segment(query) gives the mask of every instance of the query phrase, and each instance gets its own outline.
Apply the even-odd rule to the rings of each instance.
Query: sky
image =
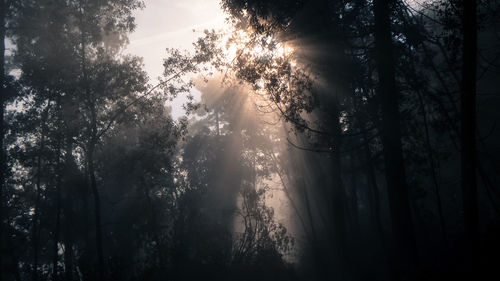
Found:
[[[143,57],[146,70],[153,84],[157,83],[157,77],[161,76],[163,69],[162,64],[166,54],[165,48],[176,48],[192,50],[192,44],[201,34],[204,29],[219,29],[225,27],[225,16],[220,6],[220,0],[144,0],[146,8],[133,12],[136,19],[136,29],[129,37],[130,43],[126,50],[127,53]],[[184,97],[180,97],[172,102],[172,113],[175,118],[182,116],[183,112],[182,105],[185,101]],[[193,94],[199,97],[199,92],[193,88]]]

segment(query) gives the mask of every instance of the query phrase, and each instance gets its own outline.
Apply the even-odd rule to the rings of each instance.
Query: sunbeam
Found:
[[[500,1],[456,0],[108,0],[0,0],[0,265],[0,281],[160,281],[366,281],[497,280],[500,257],[500,135],[499,129]]]

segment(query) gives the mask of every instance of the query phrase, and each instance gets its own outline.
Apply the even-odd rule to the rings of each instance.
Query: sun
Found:
[[[243,55],[247,55],[256,58],[266,57],[275,59],[284,58],[290,58],[294,51],[293,47],[289,43],[283,42],[279,42],[275,37],[264,35],[250,35],[243,30],[232,30],[226,38],[226,42],[225,51],[228,58],[233,60]]]

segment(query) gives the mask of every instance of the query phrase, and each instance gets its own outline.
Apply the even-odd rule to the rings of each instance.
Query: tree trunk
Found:
[[[64,259],[65,277],[66,281],[73,281],[73,262],[74,258],[73,247],[73,226],[74,216],[71,202],[73,202],[73,194],[70,190],[70,185],[71,177],[73,176],[72,172],[74,168],[74,165],[72,157],[72,138],[71,134],[66,135],[65,151],[65,156],[63,172],[64,190],[66,190],[65,194],[60,194],[65,196],[61,203],[65,202],[64,207],[64,242],[65,248],[64,255]]]
[[[56,168],[57,174],[55,195],[56,207],[56,220],[55,227],[53,233],[53,242],[54,240],[53,249],[52,272],[52,280],[57,281],[59,276],[58,275],[59,245],[61,233],[61,214],[62,210],[61,201],[61,187],[65,170],[61,162],[63,139],[62,135],[57,138],[57,157]],[[58,125],[61,129],[63,126],[63,111],[62,98],[59,94],[56,104],[58,123]]]
[[[65,275],[66,281],[72,281],[73,279],[73,262],[74,258],[73,247],[73,236],[72,227],[70,224],[72,218],[71,211],[71,210],[65,212],[65,238],[64,242],[65,246],[64,257],[65,271]],[[68,207],[68,209],[70,208],[72,207]]]
[[[145,179],[141,176],[141,183],[143,186],[143,192],[148,205],[149,210],[150,214],[150,221],[147,222],[150,223],[150,230],[153,237],[156,243],[157,259],[157,264],[158,268],[162,271],[162,275],[166,274],[165,267],[166,269],[166,264],[164,256],[163,244],[161,240],[161,230],[158,222],[157,215],[157,210],[155,210],[150,194],[150,191],[147,184]]]
[[[476,0],[463,0],[463,55],[461,99],[461,179],[464,214],[464,223],[466,246],[466,262],[471,265],[472,272],[474,271],[478,257],[479,237],[478,207],[477,200],[476,163],[476,140],[475,136],[476,130],[476,75],[477,53],[477,27],[476,4]]]
[[[447,237],[446,226],[444,216],[440,191],[437,171],[438,167],[436,167],[434,154],[432,148],[430,137],[429,127],[427,117],[427,113],[425,109],[425,105],[422,96],[420,92],[417,93],[421,109],[421,112],[424,124],[425,136],[426,148],[429,160],[429,166],[432,177],[432,181],[434,186],[434,191],[436,196],[436,200],[441,229],[442,231],[442,237],[445,247],[447,242]]]
[[[332,106],[332,115],[337,117],[332,122],[334,135],[332,143],[333,147],[333,153],[331,154],[332,172],[331,200],[330,201],[332,215],[331,213],[332,223],[329,225],[330,233],[333,237],[333,241],[334,251],[336,252],[337,264],[331,266],[340,267],[342,271],[341,274],[345,274],[349,272],[347,259],[346,238],[346,226],[345,197],[346,199],[345,190],[342,181],[341,151],[342,144],[341,137],[340,116],[337,103]]]
[[[41,197],[41,188],[42,166],[42,156],[44,152],[45,146],[45,125],[48,118],[48,113],[50,106],[50,101],[49,99],[47,107],[43,112],[41,122],[40,121],[41,129],[40,146],[37,159],[37,163],[36,190],[36,196],[34,209],[32,232],[33,259],[32,280],[37,281],[38,279],[38,269],[39,247],[39,235],[40,231],[39,212],[39,208]]]
[[[389,203],[394,239],[394,258],[397,263],[398,270],[403,272],[409,270],[412,263],[417,260],[417,252],[408,193],[408,186],[406,180],[402,147],[400,117],[398,102],[399,93],[396,88],[392,41],[390,25],[390,9],[389,4],[390,0],[374,0],[375,29],[375,41],[376,61],[379,79],[379,85],[378,94],[382,111],[381,134],[385,165],[385,170],[388,192]]]
[[[352,210],[351,217],[351,230],[354,237],[359,237],[360,232],[359,215],[359,204],[357,179],[357,175],[355,171],[355,162],[354,158],[357,152],[351,152],[349,161],[350,167],[350,193],[351,195],[349,199],[350,205],[350,209]]]
[[[56,223],[53,236],[54,245],[53,246],[52,280],[57,281],[58,279],[58,271],[57,267],[59,254],[58,251],[58,245],[60,238],[60,232],[61,210],[61,185],[63,173],[62,172],[63,169],[60,166],[60,161],[58,157],[58,161],[57,165],[59,175],[57,175],[56,190]],[[58,153],[60,156],[60,148]]]
[[[96,246],[98,258],[98,277],[100,281],[104,281],[104,262],[102,240],[102,235],[101,212],[100,195],[97,186],[93,156],[95,147],[93,141],[89,146],[87,158],[88,164],[88,169],[90,184],[91,191],[93,195],[94,203],[95,227],[96,242]]]
[[[4,148],[4,102],[6,93],[5,88],[5,42],[6,20],[6,12],[7,6],[5,0],[0,0],[0,69],[0,136],[0,281],[3,280],[3,276],[2,272],[3,266],[3,235],[4,231],[3,227],[4,215],[4,181],[5,183],[4,175],[6,163]]]
[[[83,77],[82,81],[85,92],[90,113],[90,117],[88,131],[89,129],[87,152],[87,159],[88,177],[90,181],[90,187],[94,200],[95,229],[96,241],[96,247],[98,258],[98,277],[100,281],[104,281],[104,262],[102,242],[101,208],[100,203],[100,198],[95,175],[94,156],[95,148],[98,140],[97,135],[97,122],[96,101],[90,87],[88,79],[87,66],[86,49],[85,30],[83,22],[84,10],[85,9],[81,8],[80,20],[81,40],[81,51],[82,59],[81,63]]]
[[[369,192],[371,212],[371,217],[373,220],[382,244],[385,245],[385,238],[383,230],[382,218],[382,214],[380,208],[380,194],[377,183],[375,171],[373,165],[371,151],[370,153],[369,141],[365,131],[362,131],[362,142],[366,144],[363,147],[364,156],[366,163],[364,166],[364,171],[370,191]]]
[[[38,254],[39,246],[38,248],[39,238],[39,231],[38,227],[39,223],[39,213],[40,191],[40,175],[37,175],[36,192],[36,197],[35,201],[34,212],[32,222],[32,238],[31,236],[32,242],[33,257],[32,278],[33,281],[38,281]],[[38,169],[37,173],[40,174],[40,158],[37,165]]]
[[[71,204],[66,204],[65,209],[66,209],[64,213],[65,219],[64,236],[64,265],[65,275],[66,281],[73,281],[73,262],[74,258],[73,247],[73,231],[72,222],[73,216],[71,208]]]

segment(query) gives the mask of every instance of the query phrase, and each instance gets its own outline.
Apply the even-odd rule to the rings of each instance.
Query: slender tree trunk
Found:
[[[81,65],[82,63],[83,86],[85,92],[90,113],[90,117],[88,131],[89,129],[87,152],[87,160],[88,176],[90,183],[90,187],[94,200],[94,205],[96,245],[98,260],[98,277],[100,281],[104,281],[104,262],[102,240],[101,210],[100,197],[95,176],[94,157],[95,148],[97,143],[97,121],[96,102],[93,94],[90,88],[88,77],[87,68],[85,30],[83,22],[84,10],[85,9],[81,8],[80,20],[81,38],[81,52],[82,58]]]
[[[311,240],[315,248],[319,247],[318,246],[318,237],[315,224],[315,221],[313,217],[311,206],[311,204],[306,186],[303,178],[299,178],[301,179],[297,181],[299,183],[297,183],[299,190],[301,190],[304,197],[303,201],[306,208],[306,211],[311,231],[311,236],[312,236]],[[316,254],[320,251],[316,250]]]
[[[57,269],[59,253],[58,252],[58,245],[60,238],[60,228],[61,206],[61,199],[60,190],[61,180],[58,178],[56,185],[56,223],[54,231],[54,238],[53,236],[54,243],[53,247],[52,276],[52,280],[57,281],[58,279],[58,267]]]
[[[392,40],[390,22],[390,0],[374,0],[375,30],[375,41],[376,61],[379,79],[379,85],[378,94],[382,111],[381,134],[384,155],[386,179],[387,183],[389,202],[394,238],[395,261],[397,261],[398,269],[402,273],[410,269],[411,265],[417,260],[417,252],[409,199],[408,196],[408,185],[406,181],[405,169],[402,149],[400,117],[398,102],[399,94],[396,87]]]
[[[39,208],[41,197],[41,188],[42,166],[42,156],[44,152],[45,148],[45,124],[48,118],[48,113],[50,106],[51,101],[49,99],[47,107],[42,114],[41,124],[41,129],[40,146],[37,159],[37,166],[36,189],[36,196],[34,210],[32,232],[33,259],[32,280],[37,281],[38,279],[38,269],[39,247],[40,219]]]
[[[58,262],[59,252],[58,245],[60,238],[60,232],[61,210],[61,185],[63,173],[62,172],[63,170],[60,165],[61,164],[59,159],[61,151],[60,148],[60,144],[57,145],[59,146],[58,153],[58,159],[57,163],[58,171],[56,186],[56,200],[55,198],[56,204],[56,222],[54,231],[53,236],[54,245],[53,246],[53,251],[52,274],[52,280],[57,281],[58,279]]]
[[[102,235],[101,212],[101,208],[100,197],[96,182],[94,162],[93,156],[94,154],[95,144],[92,142],[89,147],[88,152],[87,158],[88,164],[88,169],[90,184],[91,191],[93,195],[94,203],[95,226],[96,244],[98,259],[98,277],[100,281],[104,281],[104,262],[102,240]]]
[[[19,264],[18,257],[16,256],[13,261],[13,266],[14,280],[18,281],[22,281],[22,280],[19,268]]]
[[[329,171],[326,176],[328,185],[324,185],[324,179],[318,186],[323,186],[325,190],[321,190],[317,193],[322,197],[327,215],[320,218],[325,218],[325,231],[329,240],[327,245],[322,245],[321,254],[327,267],[321,269],[333,276],[345,275],[350,272],[347,261],[346,228],[346,197],[342,179],[342,164],[340,151],[342,146],[342,132],[340,120],[340,104],[338,95],[345,89],[344,79],[335,71],[338,67],[339,62],[343,60],[343,39],[339,32],[340,28],[332,19],[332,2],[327,0],[310,0],[303,8],[304,13],[300,17],[308,22],[308,27],[304,28],[303,32],[308,32],[308,44],[317,44],[323,52],[332,52],[320,57],[312,55],[311,59],[317,67],[318,72],[328,82],[317,89],[324,92],[318,98],[328,111],[324,113],[323,120],[327,120],[330,134],[326,140],[332,148],[332,152],[328,156]],[[340,53],[331,50],[341,50]],[[344,280],[344,276],[338,278]]]
[[[12,274],[14,279],[6,279],[9,280],[14,280],[19,281],[23,280],[21,278],[19,267],[19,258],[15,253],[10,260],[10,263],[5,265],[4,270],[5,271],[0,272],[1,273],[5,272],[6,273],[8,272]]]
[[[333,140],[333,153],[331,154],[332,172],[332,187],[330,205],[331,203],[331,217],[333,220],[329,226],[334,243],[334,250],[337,254],[338,264],[332,266],[341,267],[343,274],[349,272],[347,259],[346,238],[345,231],[346,233],[346,226],[345,197],[346,199],[345,191],[342,180],[341,152],[340,151],[342,146],[340,120],[340,116],[337,103],[332,106],[332,115],[337,117],[332,121],[334,135]]]
[[[446,246],[447,240],[446,226],[445,222],[439,185],[438,179],[437,168],[435,163],[434,156],[430,139],[429,124],[428,126],[427,114],[421,93],[417,93],[419,100],[422,115],[424,123],[425,136],[426,144],[426,148],[429,160],[430,170],[434,187],[434,192],[435,192],[439,218],[442,232],[442,236],[443,242]]]
[[[39,204],[41,195],[40,194],[40,170],[41,166],[40,161],[40,155],[39,157],[37,167],[37,172],[36,195],[33,218],[32,221],[33,224],[32,229],[32,238],[31,236],[32,242],[33,257],[32,280],[37,281],[38,279],[38,259],[39,249],[38,245],[39,241],[39,228],[38,230],[39,222]]]
[[[65,234],[64,244],[65,248],[64,255],[65,281],[72,281],[74,273],[74,262],[73,237],[73,233],[71,225],[69,221],[73,218],[72,214],[65,212],[66,217],[65,219],[65,223],[64,236]]]
[[[65,215],[65,234],[64,232],[65,237],[64,241],[65,247],[64,255],[65,273],[65,277],[66,281],[73,281],[73,263],[74,259],[73,246],[73,235],[71,221],[73,217],[70,210],[66,210]],[[66,209],[72,208],[69,205]]]
[[[362,142],[367,144],[363,146],[364,156],[366,160],[365,170],[365,174],[370,190],[370,203],[371,208],[372,218],[375,223],[375,226],[383,244],[385,240],[383,229],[382,218],[382,214],[380,208],[380,195],[376,179],[375,171],[373,165],[372,161],[372,157],[369,146],[369,141],[365,131],[363,131],[362,136]]]
[[[58,137],[57,142],[57,159],[56,168],[57,174],[55,195],[56,207],[56,222],[55,227],[53,233],[53,242],[54,240],[53,249],[52,274],[52,281],[58,281],[58,271],[59,249],[59,244],[61,233],[61,214],[62,210],[61,201],[61,187],[65,170],[61,164],[62,149],[63,141],[63,137]],[[58,126],[63,129],[63,119],[62,100],[61,96],[58,96],[56,104],[58,115]]]
[[[3,247],[4,247],[3,243],[4,239],[3,238],[4,230],[3,226],[4,218],[4,190],[6,159],[4,148],[4,103],[6,94],[5,87],[5,44],[6,22],[6,8],[7,10],[6,0],[0,0],[0,70],[0,138],[0,281],[3,280]]]
[[[165,268],[166,264],[164,260],[164,255],[163,246],[162,242],[160,238],[160,231],[157,216],[157,212],[153,206],[153,202],[150,195],[150,191],[146,182],[144,178],[141,177],[141,182],[143,186],[143,192],[147,202],[150,214],[150,229],[155,240],[156,244],[157,258],[158,258],[157,262],[158,268],[162,269]]]
[[[91,115],[91,126],[90,130],[91,134],[87,154],[88,168],[88,172],[90,183],[90,188],[93,196],[94,202],[95,228],[96,242],[96,246],[98,258],[98,276],[100,281],[104,281],[104,259],[102,239],[101,209],[100,196],[95,175],[94,156],[95,149],[97,141],[97,116],[95,106],[95,101],[90,96],[90,92],[87,85],[87,94],[89,95],[89,99]]]
[[[477,42],[477,31],[476,0],[463,0],[463,59],[462,74],[461,97],[461,179],[464,215],[464,222],[466,246],[466,252],[465,252],[467,263],[471,265],[472,271],[476,269],[478,256],[479,238],[478,206],[477,201],[476,160],[476,86]]]
[[[304,219],[302,214],[299,209],[291,193],[293,191],[287,186],[294,186],[294,181],[290,175],[290,168],[285,166],[286,165],[278,160],[274,153],[274,151],[271,147],[268,152],[268,153],[271,158],[273,164],[277,174],[283,187],[283,190],[294,211],[300,222],[306,236],[311,239],[310,233],[307,227]],[[295,182],[295,186],[297,186],[297,182]],[[310,220],[310,225],[312,222]]]
[[[68,191],[60,195],[66,195],[61,203],[64,202],[64,243],[65,247],[64,256],[65,277],[66,281],[73,281],[73,263],[74,259],[73,246],[73,224],[74,216],[71,203],[73,200],[73,193],[69,191],[70,187],[69,181],[70,182],[74,165],[72,157],[73,143],[71,134],[66,135],[65,152],[65,160],[63,176],[64,189]]]
[[[352,212],[351,217],[352,222],[351,223],[351,230],[354,235],[357,236],[360,234],[359,213],[358,201],[359,201],[358,195],[357,184],[357,176],[355,170],[355,164],[354,155],[357,153],[352,151],[349,161],[351,173],[350,178],[350,192],[351,194],[350,199],[350,203]]]

